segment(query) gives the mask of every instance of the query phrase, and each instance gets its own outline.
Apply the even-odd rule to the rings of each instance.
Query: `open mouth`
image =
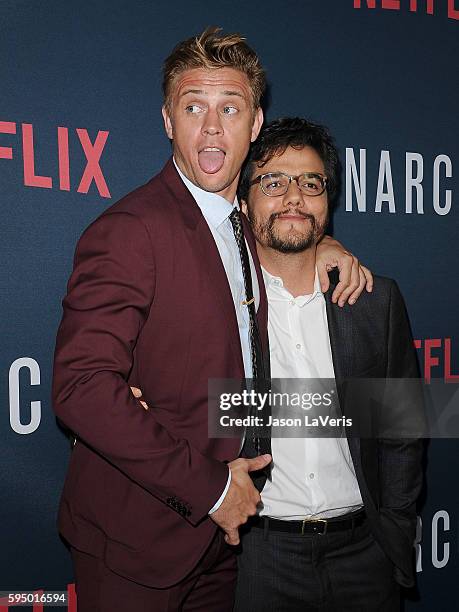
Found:
[[[198,152],[198,162],[200,167],[202,171],[208,174],[214,174],[218,172],[223,166],[225,158],[226,153],[222,149],[215,147],[206,147]]]

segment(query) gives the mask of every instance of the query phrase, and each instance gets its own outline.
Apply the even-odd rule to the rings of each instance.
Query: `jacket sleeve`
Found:
[[[422,486],[422,474],[423,440],[416,437],[392,437],[379,440],[380,515],[383,521],[388,521],[399,526],[406,538],[406,546],[413,547],[416,529],[416,502]],[[403,411],[410,411],[409,417],[405,421],[419,423],[423,413],[422,393],[417,360],[404,301],[396,283],[392,282],[390,298],[388,329],[388,348],[387,379],[395,379],[391,396],[399,404],[393,414]],[[397,428],[397,423],[392,423],[392,429]]]
[[[155,419],[154,410],[145,411],[138,400],[133,397],[127,381],[133,362],[133,352],[139,334],[148,316],[155,290],[154,248],[147,229],[138,217],[130,213],[114,212],[101,216],[85,231],[78,244],[75,256],[74,269],[68,284],[68,292],[63,302],[63,316],[57,336],[54,365],[53,400],[56,415],[76,436],[144,489],[176,510],[193,525],[204,517],[223,491],[228,477],[228,467],[221,462],[205,456],[192,447],[186,439],[175,438]]]

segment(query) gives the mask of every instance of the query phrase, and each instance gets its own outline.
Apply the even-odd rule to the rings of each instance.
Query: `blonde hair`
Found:
[[[266,79],[264,70],[255,51],[245,42],[245,38],[236,33],[224,35],[220,33],[222,28],[214,27],[208,27],[201,34],[178,43],[171,53],[166,59],[163,66],[163,93],[165,106],[170,109],[172,91],[174,83],[179,75],[188,69],[201,68],[206,69],[233,68],[244,73],[248,79],[251,87],[254,110],[260,106],[260,101],[266,87]]]

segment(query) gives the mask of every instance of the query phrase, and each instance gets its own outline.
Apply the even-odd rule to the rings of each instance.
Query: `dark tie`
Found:
[[[241,260],[248,312],[249,316],[249,333],[252,363],[253,387],[257,392],[267,392],[269,388],[268,381],[269,377],[269,373],[265,372],[266,364],[263,358],[262,346],[258,327],[248,252],[244,236],[240,211],[235,207],[229,217],[232,225]],[[252,443],[254,448],[248,454],[260,454],[271,453],[271,449],[270,438],[260,435],[262,432],[255,427],[248,427],[246,433],[246,443]],[[256,407],[252,407],[251,416],[257,413]],[[265,419],[267,419],[269,413],[264,413]]]

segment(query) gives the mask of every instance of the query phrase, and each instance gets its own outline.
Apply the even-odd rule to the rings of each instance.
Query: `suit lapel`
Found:
[[[217,247],[211,232],[203,216],[195,230],[187,230],[195,235],[190,238],[196,241],[196,247],[200,252],[202,261],[206,263],[205,268],[207,273],[216,298],[216,303],[220,307],[215,310],[220,310],[227,325],[230,330],[230,341],[232,350],[239,367],[241,379],[244,377],[244,369],[238,324],[232,295],[227,276]]]
[[[331,295],[334,288],[332,285],[325,295],[327,316],[334,371],[337,384],[342,382],[352,374],[354,361],[353,348],[353,324],[351,308],[346,304],[343,309],[331,302]]]
[[[239,377],[244,378],[244,367],[237,320],[231,291],[227,277],[217,246],[206,221],[199,207],[178,174],[171,158],[162,170],[161,175],[169,190],[178,204],[185,225],[185,229],[193,246],[199,254],[199,258],[203,268],[208,276],[216,304],[216,312],[221,312],[229,330],[230,345],[240,373]],[[202,297],[207,300],[207,295]]]
[[[346,395],[343,386],[345,382],[346,378],[350,378],[354,372],[355,356],[354,357],[355,343],[353,340],[353,317],[352,308],[347,304],[342,308],[337,305],[332,303],[331,298],[332,294],[337,282],[334,282],[336,273],[330,273],[331,285],[325,296],[328,326],[337,391],[340,403],[341,413],[346,416]],[[359,483],[362,483],[363,477],[361,465],[360,442],[359,438],[355,437],[348,437],[348,442],[354,465]]]

